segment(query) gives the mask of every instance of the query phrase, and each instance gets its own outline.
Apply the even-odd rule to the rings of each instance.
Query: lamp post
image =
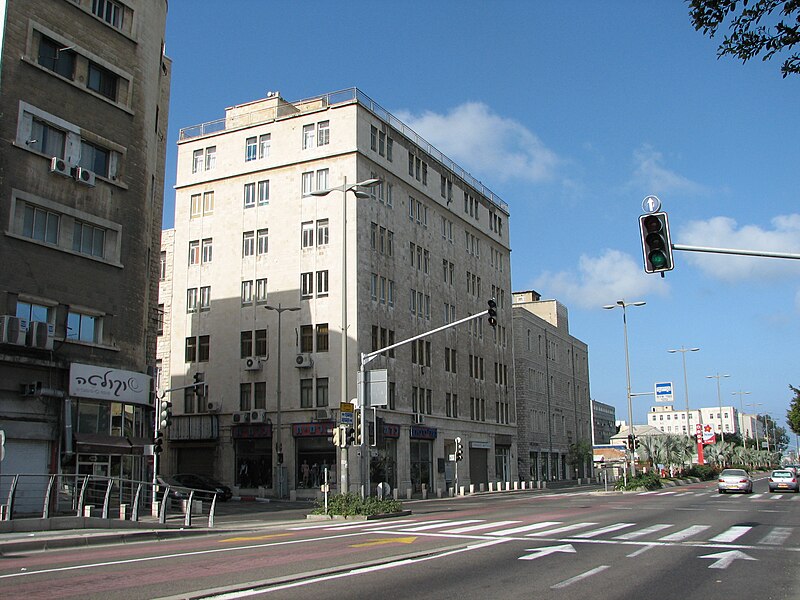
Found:
[[[688,385],[686,363],[685,357],[687,352],[696,352],[700,350],[700,348],[686,348],[682,345],[680,349],[668,349],[667,352],[672,353],[681,353],[682,357],[684,381],[685,401],[686,405],[687,433],[690,437],[694,437],[689,426],[690,413],[688,389]]]
[[[724,436],[722,416],[721,391],[720,393],[720,378],[728,378],[731,376],[727,374],[721,374],[717,373],[716,375],[712,375],[706,376],[706,378],[713,379],[717,379],[717,385],[718,397],[719,409],[720,431],[721,441],[724,442]]]
[[[750,395],[750,391],[741,391],[741,390],[737,392],[732,392],[732,395],[739,395],[741,412],[740,413],[739,424],[742,435],[742,439],[745,450],[747,448],[746,439],[744,434],[743,419],[743,395]]]
[[[320,197],[328,195],[331,191],[339,191],[343,193],[342,206],[342,229],[341,298],[342,311],[341,316],[341,365],[340,369],[341,387],[341,394],[340,403],[349,402],[348,385],[347,340],[348,318],[347,309],[348,289],[347,266],[347,192],[351,191],[357,199],[369,198],[371,195],[358,189],[363,187],[372,188],[381,184],[382,180],[378,178],[372,178],[351,184],[347,183],[346,176],[341,185],[326,189],[312,191],[311,195]],[[344,467],[340,471],[342,493],[346,492],[347,480],[347,471]],[[362,405],[361,412],[362,432],[365,427],[364,423],[365,415],[364,407]],[[364,481],[363,474],[363,447],[362,450],[362,482]],[[346,464],[345,459],[342,457],[342,463]]]
[[[282,428],[281,397],[281,316],[284,311],[299,311],[300,307],[282,307],[280,302],[277,307],[266,305],[265,309],[278,312],[277,359],[276,394],[276,421],[275,444],[276,465],[275,472],[275,487],[277,487],[277,495],[279,499],[283,497],[284,484],[283,469]]]
[[[623,313],[623,322],[625,350],[626,376],[627,387],[626,390],[628,411],[629,427],[629,441],[635,440],[632,411],[630,372],[630,367],[628,342],[626,308],[629,306],[642,306],[646,304],[644,301],[626,302],[622,299],[613,304],[603,306],[604,309],[611,310],[621,306]],[[635,470],[634,449],[635,443],[630,443],[631,462],[630,467],[630,471],[632,478],[636,474]]]

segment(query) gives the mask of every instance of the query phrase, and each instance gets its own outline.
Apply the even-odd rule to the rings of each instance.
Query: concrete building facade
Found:
[[[499,323],[495,330],[481,317],[397,348],[370,362],[367,369],[387,369],[387,406],[377,408],[379,444],[370,451],[370,481],[385,481],[404,494],[455,486],[455,438],[460,437],[466,454],[457,471],[461,486],[516,478],[515,418],[511,340],[509,217],[507,204],[358,89],[351,89],[290,103],[275,92],[262,99],[227,109],[222,120],[183,129],[179,140],[170,327],[168,388],[182,387],[203,376],[208,394],[200,398],[189,389],[173,395],[175,419],[168,433],[165,473],[192,470],[214,475],[246,494],[317,494],[326,468],[335,488],[357,490],[364,479],[355,449],[341,451],[330,443],[332,428],[341,420],[340,409],[356,399],[360,354],[383,348],[486,310],[488,298],[497,298]],[[357,182],[376,185],[354,188]]]
[[[541,300],[540,295],[534,291],[513,293],[514,355],[516,379],[519,461],[522,477],[538,480],[569,479],[588,476],[591,472],[591,456],[578,463],[570,463],[570,448],[582,441],[591,450],[592,438],[592,422],[589,389],[588,346],[570,334],[567,308],[555,300]]]
[[[0,424],[7,437],[2,473],[70,473],[106,475],[139,480],[149,477],[149,449],[153,433],[150,382],[156,354],[158,249],[160,240],[171,62],[163,54],[167,0],[6,0],[1,16],[0,101],[2,140],[0,151],[0,257]]]
[[[616,410],[614,406],[594,400],[592,400],[592,415],[593,431],[594,435],[593,444],[609,444],[611,437],[617,433],[616,418]]]
[[[737,434],[749,439],[764,438],[764,429],[757,415],[743,414],[733,406],[711,407],[700,408],[688,411],[688,418],[686,410],[674,410],[673,405],[652,406],[648,416],[648,424],[665,433],[674,434],[694,435],[697,424],[710,425],[719,436],[721,430],[725,434]]]

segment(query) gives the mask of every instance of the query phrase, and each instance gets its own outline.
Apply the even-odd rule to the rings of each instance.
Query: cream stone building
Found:
[[[458,465],[459,486],[516,479],[508,206],[483,185],[361,91],[350,89],[290,103],[278,93],[226,109],[224,118],[181,130],[178,155],[169,327],[167,389],[190,385],[198,378],[207,382],[207,394],[199,397],[191,388],[172,393],[175,416],[164,455],[164,472],[198,471],[235,485],[241,494],[316,495],[326,468],[334,489],[358,490],[364,481],[357,449],[340,450],[331,443],[332,428],[342,420],[341,407],[356,398],[360,356],[486,311],[488,298],[496,298],[499,322],[495,330],[483,316],[392,350],[367,364],[367,369],[387,369],[386,405],[367,412],[376,445],[370,448],[370,482],[386,482],[401,493],[444,490],[455,485],[455,439],[461,437],[465,457]]]

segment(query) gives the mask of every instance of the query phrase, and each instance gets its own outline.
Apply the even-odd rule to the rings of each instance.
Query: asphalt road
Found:
[[[359,522],[298,522],[263,525],[231,534],[36,553],[0,558],[0,589],[4,598],[225,598],[260,597],[296,599],[325,597],[344,598],[538,598],[624,600],[655,597],[665,600],[693,598],[726,598],[797,599],[800,588],[800,571],[796,567],[800,550],[800,494],[769,494],[762,478],[751,495],[718,495],[714,483],[697,484],[648,493],[609,494],[574,491],[493,495],[410,503],[413,515],[399,519]]]

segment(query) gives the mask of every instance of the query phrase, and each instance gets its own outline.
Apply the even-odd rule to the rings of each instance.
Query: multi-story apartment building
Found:
[[[519,470],[523,477],[538,480],[564,479],[587,476],[591,468],[591,456],[576,464],[570,464],[570,448],[582,440],[590,450],[592,442],[592,423],[589,390],[588,349],[587,344],[570,335],[567,308],[555,300],[542,300],[536,291],[526,291],[513,293],[513,312],[515,380],[518,428]]]
[[[166,135],[171,63],[163,54],[167,0],[7,0],[0,15],[0,88],[1,136],[0,217],[0,425],[7,438],[2,473],[90,473],[142,480],[149,476],[147,449],[152,445],[153,417],[150,384],[156,353],[158,252],[161,230]]]
[[[712,407],[701,408],[690,410],[674,410],[673,405],[651,406],[648,416],[648,424],[665,433],[694,435],[698,424],[710,425],[718,436],[721,430],[724,434],[737,434],[749,439],[754,439],[758,436],[763,438],[764,428],[756,415],[742,413],[732,406]]]
[[[189,388],[173,394],[175,417],[167,435],[164,472],[193,470],[212,474],[239,487],[240,493],[313,494],[326,467],[335,487],[357,489],[362,483],[356,449],[341,451],[330,442],[331,430],[339,420],[341,404],[356,399],[360,353],[369,353],[487,310],[487,299],[497,299],[499,325],[492,329],[482,317],[393,349],[369,363],[367,369],[387,369],[386,405],[377,408],[379,445],[370,449],[370,479],[404,491],[446,489],[454,484],[455,438],[461,437],[465,456],[458,469],[460,485],[516,478],[515,417],[510,326],[509,214],[507,205],[452,161],[356,88],[295,102],[286,102],[277,91],[253,102],[228,108],[222,120],[183,129],[179,139],[170,326],[169,388],[182,388],[203,376],[208,393],[201,398]]]
[[[594,400],[591,401],[592,412],[593,432],[594,436],[593,440],[593,444],[609,444],[612,436],[617,433],[616,420],[616,410],[614,406]]]

